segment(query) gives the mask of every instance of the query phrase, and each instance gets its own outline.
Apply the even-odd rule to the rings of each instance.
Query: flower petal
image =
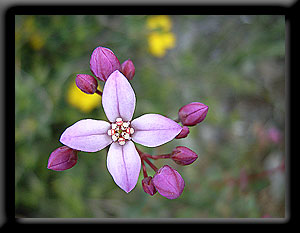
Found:
[[[65,145],[73,149],[88,152],[93,152],[98,151],[104,148],[112,142],[112,138],[108,136],[107,132],[110,128],[110,123],[105,121],[89,119],[85,119],[77,122],[65,130],[61,136],[60,141]]]
[[[131,122],[131,126],[136,130],[132,136],[132,140],[142,145],[150,147],[155,147],[163,144],[170,141],[178,135],[182,131],[182,127],[174,121],[168,118],[158,114],[145,114],[135,119]]]
[[[131,191],[135,186],[137,182],[140,173],[141,163],[139,155],[137,151],[133,142],[127,141],[125,145],[121,146],[117,143],[112,143],[109,149],[107,159],[107,166],[108,170],[112,176],[116,184],[127,193]]]
[[[125,121],[131,121],[135,108],[136,99],[134,91],[131,86],[127,79],[123,74],[118,71],[114,71],[107,80],[103,89],[102,102],[103,107],[107,117],[110,122],[115,122],[116,118],[121,117]]]

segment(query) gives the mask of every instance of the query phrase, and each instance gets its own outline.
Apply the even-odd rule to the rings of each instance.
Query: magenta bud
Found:
[[[93,76],[85,74],[77,74],[76,79],[75,81],[78,88],[83,92],[87,94],[94,94],[96,91],[98,86],[98,82],[97,81]]]
[[[145,177],[142,181],[142,185],[144,192],[145,192],[150,195],[153,196],[157,191],[153,184],[152,177],[148,176],[149,177]]]
[[[183,146],[178,146],[172,151],[171,155],[171,159],[176,163],[180,165],[188,165],[194,162],[198,157],[196,153],[188,148]]]
[[[193,126],[203,121],[205,118],[207,114],[208,110],[209,107],[201,103],[197,102],[193,102],[191,103],[186,105],[180,108],[179,112],[178,113],[179,118],[182,124],[186,126]]]
[[[175,138],[178,139],[184,138],[188,136],[189,132],[189,128],[187,126],[183,126],[182,130],[181,131]]]
[[[102,47],[97,47],[93,52],[91,56],[90,63],[90,68],[93,74],[100,80],[105,82],[110,75],[112,73],[116,70],[120,70],[121,66],[119,61],[118,59],[110,49]]]
[[[126,61],[122,63],[121,67],[121,71],[128,80],[132,80],[135,74],[135,68],[133,62],[130,59],[126,60]]]
[[[160,168],[154,176],[152,180],[155,187],[158,192],[163,196],[169,199],[175,199],[179,197],[182,193],[185,185],[185,183],[183,179],[179,173],[174,169],[167,165],[164,165],[164,166]]]
[[[62,146],[53,151],[50,155],[47,168],[53,170],[57,171],[61,171],[72,168],[77,162],[78,158],[78,151],[73,149],[66,146]]]

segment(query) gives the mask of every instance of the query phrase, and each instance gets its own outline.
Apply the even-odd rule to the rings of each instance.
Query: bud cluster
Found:
[[[159,155],[153,156],[139,151],[142,162],[144,161],[153,168],[156,172],[153,178],[147,175],[145,166],[143,166],[143,170],[144,178],[142,182],[143,191],[152,196],[157,192],[169,199],[173,199],[178,198],[182,194],[184,187],[184,181],[179,173],[174,169],[168,165],[165,165],[159,169],[154,166],[149,159],[164,159],[169,158],[173,160],[176,164],[183,166],[189,165],[193,163],[198,157],[196,153],[190,149],[184,146],[178,146],[169,154]],[[208,106],[202,103],[196,102],[192,102],[192,103],[185,105],[179,109],[178,114],[178,120],[176,120],[182,124],[182,129],[180,133],[176,136],[176,139],[186,138],[190,132],[189,127],[197,125],[205,119],[208,111]]]
[[[110,75],[115,71],[118,70],[123,73],[128,80],[132,80],[135,74],[135,68],[131,59],[129,59],[120,64],[120,62],[113,52],[109,49],[104,47],[97,47],[93,52],[91,56],[90,63],[90,67],[91,71],[94,76],[86,74],[78,74],[76,77],[76,84],[79,89],[83,92],[87,94],[92,94],[96,93],[102,95],[101,91],[97,90],[98,84],[97,80],[105,82]]]

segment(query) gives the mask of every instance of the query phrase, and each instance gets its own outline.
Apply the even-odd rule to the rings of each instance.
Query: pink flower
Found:
[[[207,114],[208,110],[209,107],[202,103],[197,102],[193,102],[191,103],[186,105],[180,108],[178,115],[180,120],[184,126],[193,126],[203,121],[205,118]]]
[[[104,81],[116,70],[120,70],[121,68],[120,62],[113,52],[110,49],[99,46],[93,52],[91,56],[90,63],[90,68],[92,72],[99,80]]]
[[[182,193],[185,185],[185,183],[183,179],[179,173],[174,169],[167,165],[164,165],[163,167],[159,169],[155,175],[153,177],[152,181],[154,186],[159,193],[169,199],[175,199],[179,197]]]
[[[85,119],[77,122],[65,130],[61,136],[60,141],[65,145],[73,149],[88,152],[96,152],[110,145],[107,156],[107,167],[116,184],[127,193],[131,191],[136,185],[140,171],[141,165],[141,160],[133,142],[132,141],[148,147],[154,147],[159,146],[170,141],[178,135],[181,131],[182,127],[174,121],[168,118],[158,114],[145,114],[133,120],[132,119],[135,108],[136,100],[135,93],[127,79],[123,74],[116,70],[107,79],[103,88],[102,103],[104,110],[109,122],[101,120]]]
[[[195,152],[188,148],[183,146],[178,146],[172,151],[171,155],[171,159],[176,163],[180,165],[188,165],[194,162],[198,157],[198,156]]]
[[[62,146],[53,151],[50,156],[48,160],[48,163],[47,168],[52,170],[59,171],[63,171],[71,168],[77,163],[78,157],[78,151],[76,150],[74,150],[66,146]]]
[[[121,71],[128,80],[132,80],[135,74],[135,68],[133,62],[129,59],[127,60],[121,64]]]

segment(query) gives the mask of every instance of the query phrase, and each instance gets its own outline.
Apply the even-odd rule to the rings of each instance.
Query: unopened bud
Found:
[[[153,196],[157,191],[153,184],[152,177],[148,176],[149,177],[145,177],[142,181],[142,185],[144,192],[145,192],[150,195]]]
[[[180,108],[179,112],[178,113],[179,118],[182,124],[186,126],[193,126],[203,121],[205,118],[207,114],[208,110],[208,106],[198,102],[193,102],[191,103],[186,105]]]
[[[119,61],[117,57],[115,55],[110,49],[102,47],[97,47],[93,52],[91,56],[90,63],[90,68],[92,72],[96,77],[105,82],[110,75],[111,74],[116,70],[120,70],[121,66]]]
[[[47,168],[53,170],[57,171],[61,171],[72,168],[77,162],[78,158],[78,151],[73,149],[66,146],[62,146],[53,151],[50,155]]]
[[[183,126],[182,130],[181,131],[175,138],[178,139],[184,138],[188,136],[189,132],[189,128],[187,126]]]
[[[182,193],[185,185],[185,183],[183,179],[179,173],[174,169],[167,165],[164,165],[164,166],[160,168],[154,176],[152,180],[155,187],[158,192],[163,196],[169,199],[175,199],[179,197]]]
[[[94,94],[96,92],[98,84],[97,80],[92,76],[91,75],[83,74],[77,74],[76,79],[75,81],[78,88],[83,92],[87,94]]]
[[[132,80],[135,74],[135,68],[133,62],[130,59],[126,60],[126,61],[122,63],[121,67],[121,71],[128,80]]]
[[[176,163],[180,165],[188,165],[194,162],[198,157],[198,155],[193,151],[186,147],[182,146],[178,146],[172,151],[171,155],[171,159]]]

